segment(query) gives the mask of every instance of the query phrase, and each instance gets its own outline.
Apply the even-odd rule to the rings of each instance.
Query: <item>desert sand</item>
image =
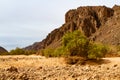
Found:
[[[85,64],[87,65],[78,65],[80,64],[74,65],[69,65],[65,63],[64,58],[47,58],[40,56],[33,55],[27,56],[21,55],[17,55],[15,56],[0,56],[0,80],[120,80],[120,59],[119,57],[109,58],[103,58],[103,59],[105,62],[101,64],[93,65]]]

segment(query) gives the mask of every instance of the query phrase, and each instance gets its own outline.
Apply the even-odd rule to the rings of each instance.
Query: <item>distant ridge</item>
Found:
[[[112,8],[109,8],[105,6],[87,6],[79,7],[76,9],[72,9],[68,11],[65,15],[65,22],[61,27],[54,30],[50,33],[49,33],[45,39],[40,42],[36,42],[32,45],[28,46],[23,49],[27,50],[38,50],[46,48],[55,48],[61,45],[61,39],[65,33],[69,31],[71,32],[75,30],[79,30],[89,38],[94,41],[98,41],[103,43],[115,45],[119,45],[120,43],[120,11],[120,6],[116,5]]]
[[[0,46],[0,54],[8,52],[7,50]]]

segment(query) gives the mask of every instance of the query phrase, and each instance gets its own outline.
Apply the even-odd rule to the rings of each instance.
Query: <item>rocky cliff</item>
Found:
[[[115,5],[112,9],[114,10],[114,15],[109,18],[108,19],[100,28],[96,33],[91,36],[95,41],[101,42],[107,44],[116,45],[120,45],[120,6]]]
[[[120,12],[120,6],[117,6],[117,5],[112,8],[110,8],[103,6],[93,6],[79,7],[76,9],[69,10],[65,15],[65,23],[59,28],[54,30],[50,33],[48,35],[43,41],[35,43],[32,45],[25,48],[23,49],[30,50],[36,50],[43,49],[48,47],[55,48],[61,45],[61,39],[64,34],[69,31],[71,32],[75,30],[79,30],[84,34],[91,39],[95,41],[100,41],[104,43],[115,44],[115,45],[118,44],[120,38],[119,34],[120,30]],[[113,39],[110,38],[114,36],[118,37]],[[109,33],[109,37],[108,35]],[[113,42],[114,41],[116,42]]]
[[[8,51],[2,47],[0,45],[0,54],[5,53],[9,52]]]

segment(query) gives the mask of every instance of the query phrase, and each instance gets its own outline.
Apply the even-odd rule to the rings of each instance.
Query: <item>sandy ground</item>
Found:
[[[63,58],[47,58],[39,56],[33,55],[27,56],[21,55],[19,55],[14,56],[0,56],[0,80],[120,80],[120,57],[108,58],[104,58],[102,59],[106,62],[105,63],[98,65],[69,65],[65,64],[65,62]]]
[[[120,62],[120,57],[115,57],[111,58],[104,58],[102,59],[107,60],[111,63],[105,64],[107,65],[111,64],[109,65],[118,64],[119,66]]]
[[[53,65],[57,66],[55,65],[60,66],[65,66],[64,59],[62,58],[47,58],[40,56],[32,55],[28,56],[20,55],[16,55],[14,56],[0,56],[0,68],[5,68],[10,66],[19,67],[32,67],[47,66],[55,66]]]

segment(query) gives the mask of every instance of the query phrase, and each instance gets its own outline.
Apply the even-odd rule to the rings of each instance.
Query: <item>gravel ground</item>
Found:
[[[104,58],[105,62],[106,61],[108,62],[98,65],[87,65],[89,64],[83,65],[67,65],[63,62],[65,62],[63,58],[45,58],[40,56],[36,56],[32,55],[33,56],[0,56],[0,80],[120,80],[120,58]]]

